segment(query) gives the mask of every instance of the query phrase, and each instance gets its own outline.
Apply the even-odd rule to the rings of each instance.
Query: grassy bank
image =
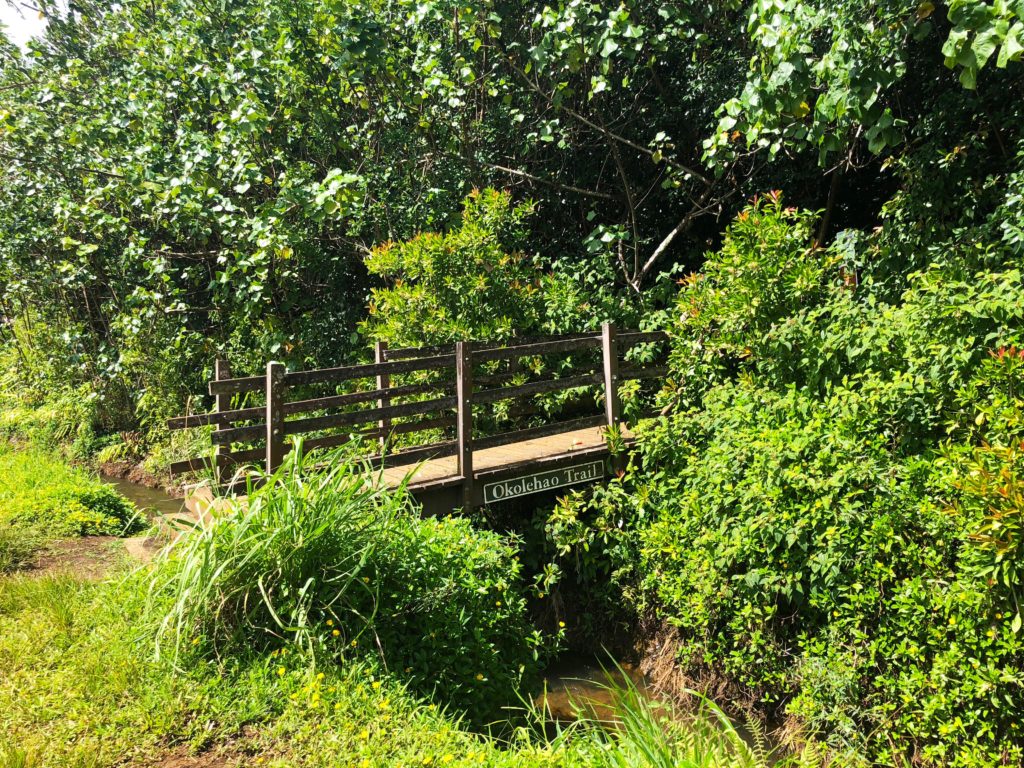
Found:
[[[25,564],[39,548],[49,541],[72,537],[94,535],[123,535],[142,526],[134,506],[86,470],[69,466],[51,452],[38,448],[18,451],[9,445],[0,444],[0,574]]]
[[[511,543],[461,520],[420,520],[403,497],[369,488],[342,463],[329,474],[288,467],[247,502],[192,533],[151,566],[130,571],[121,566],[100,583],[65,574],[28,572],[0,578],[0,768],[170,765],[187,754],[204,753],[215,765],[368,766],[758,766],[761,762],[714,711],[686,723],[627,695],[620,728],[609,731],[585,724],[547,735],[532,717],[493,705],[521,705],[528,689],[519,685],[541,661],[538,633],[529,625]],[[32,455],[5,456],[11,466],[25,467]]]

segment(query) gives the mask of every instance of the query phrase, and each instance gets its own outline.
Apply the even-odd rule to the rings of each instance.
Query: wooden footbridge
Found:
[[[620,392],[628,381],[633,394],[664,376],[665,335],[661,332],[618,332],[612,324],[604,324],[601,333],[518,339],[510,345],[461,341],[444,347],[392,349],[378,343],[374,363],[308,371],[288,371],[282,363],[268,362],[265,375],[232,378],[226,361],[218,361],[208,390],[217,404],[213,412],[181,416],[167,422],[170,429],[213,427],[214,456],[187,459],[171,465],[175,474],[213,470],[215,482],[225,488],[246,466],[274,471],[301,435],[305,452],[335,447],[358,440],[368,466],[381,471],[384,482],[393,487],[407,480],[410,491],[432,512],[494,504],[514,498],[604,480],[613,470],[613,455],[630,447],[633,438],[623,418]]]

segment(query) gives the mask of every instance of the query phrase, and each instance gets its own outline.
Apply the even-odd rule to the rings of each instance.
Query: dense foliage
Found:
[[[668,325],[673,347],[660,418],[643,429],[642,461],[606,489],[567,498],[542,525],[556,555],[545,589],[562,565],[676,627],[683,666],[721,676],[806,733],[870,762],[965,766],[1013,765],[1022,759],[1021,485],[1024,210],[1024,6],[1017,0],[928,2],[791,0],[650,3],[359,0],[91,2],[64,13],[46,1],[47,37],[23,55],[0,41],[0,322],[5,390],[18,392],[18,425],[41,403],[67,403],[52,429],[93,445],[96,432],[153,427],[197,390],[215,353],[228,356],[237,372],[256,371],[270,355],[296,366],[336,364],[376,339],[397,345],[594,328],[603,320]],[[434,563],[467,532],[455,525],[403,529]],[[391,566],[432,595],[437,580],[396,556]],[[243,569],[235,586],[254,587]]]
[[[560,329],[609,318],[631,321],[673,265],[695,265],[722,216],[737,210],[745,193],[783,184],[793,201],[830,210],[818,237],[828,237],[829,222],[870,223],[895,185],[891,172],[877,185],[880,168],[900,163],[904,149],[925,158],[921,135],[977,136],[1012,153],[1013,70],[1021,55],[1020,3],[954,2],[945,8],[885,3],[738,2],[509,4],[490,1],[421,3],[248,0],[221,6],[187,0],[162,3],[89,1],[68,12],[49,0],[40,5],[51,21],[46,36],[23,54],[6,44],[0,54],[0,291],[5,335],[21,385],[42,392],[84,385],[105,402],[94,414],[107,429],[169,414],[198,389],[216,353],[230,357],[237,371],[258,369],[269,355],[300,365],[334,365],[362,345],[356,332],[375,273],[388,272],[385,243],[456,225],[460,201],[474,188],[505,185],[536,200],[529,236],[513,247],[547,275],[546,316]]]
[[[14,451],[0,445],[0,527],[11,527],[52,538],[86,535],[120,535],[139,527],[138,510],[110,487],[85,471],[67,467],[51,455],[40,451]]]
[[[787,208],[775,194],[745,210],[727,232],[723,248],[684,286],[674,312],[672,374],[664,392],[666,415],[645,427],[644,469],[595,499],[596,517],[576,505],[573,511],[599,529],[617,515],[631,520],[632,530],[605,543],[604,554],[651,608],[679,630],[681,661],[691,669],[704,667],[754,693],[768,709],[793,717],[838,749],[853,748],[867,760],[967,766],[1015,764],[1023,753],[1021,682],[1024,678],[1024,631],[1019,590],[1021,503],[1020,442],[1024,434],[1023,362],[1024,298],[1019,245],[1006,241],[946,248],[925,270],[904,276],[907,287],[895,302],[880,301],[871,278],[861,281],[842,240],[827,250],[814,245],[812,215]]]

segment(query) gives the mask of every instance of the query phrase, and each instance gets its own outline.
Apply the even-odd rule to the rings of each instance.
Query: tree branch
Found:
[[[603,192],[593,190],[589,190],[552,180],[536,176],[527,172],[495,164],[485,163],[486,166],[495,170],[507,173],[558,189],[563,191],[570,192],[584,196],[616,202],[619,200],[614,196]]]

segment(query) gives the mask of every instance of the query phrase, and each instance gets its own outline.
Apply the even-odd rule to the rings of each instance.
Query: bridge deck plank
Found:
[[[591,427],[518,442],[474,452],[473,464],[475,474],[505,466],[601,447],[607,443],[600,428]],[[388,487],[396,487],[411,473],[410,483],[414,485],[457,477],[457,457],[446,457],[428,461],[419,465],[388,468],[383,471],[383,480]],[[631,437],[626,431],[624,437]]]

